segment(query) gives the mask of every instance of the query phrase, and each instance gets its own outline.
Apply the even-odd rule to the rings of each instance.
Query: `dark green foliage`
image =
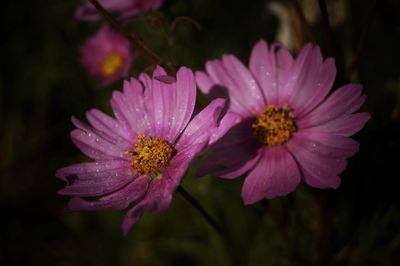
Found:
[[[122,89],[121,81],[104,89],[97,88],[97,83],[88,78],[79,64],[79,49],[85,38],[94,33],[101,23],[81,23],[74,20],[73,13],[80,1],[31,1],[6,1],[0,9],[2,40],[0,44],[0,208],[2,213],[0,221],[0,265],[86,265],[152,265],[247,265],[322,265],[400,265],[400,155],[400,25],[399,20],[400,6],[397,0],[379,1],[357,68],[351,78],[351,82],[362,82],[368,97],[363,109],[371,113],[372,119],[355,138],[362,143],[360,152],[350,159],[348,168],[341,174],[342,184],[337,191],[318,191],[303,185],[289,196],[244,207],[239,196],[243,179],[228,181],[208,176],[201,178],[194,177],[197,163],[189,170],[183,184],[223,226],[225,239],[216,234],[198,213],[179,194],[175,195],[171,207],[163,213],[147,213],[125,238],[119,229],[124,212],[91,212],[69,213],[64,211],[68,200],[55,192],[65,185],[54,176],[56,169],[72,163],[88,160],[74,147],[69,138],[71,114],[83,119],[85,111],[95,107],[110,112],[108,101],[113,89]],[[260,37],[272,42],[277,31],[278,20],[268,10],[267,6],[270,1],[188,0],[167,0],[160,12],[139,16],[127,28],[164,58],[178,65],[186,65],[197,70],[203,68],[206,60],[219,57],[224,53],[234,53],[246,63],[253,45]],[[345,66],[350,64],[363,28],[364,18],[370,1],[344,1],[347,12],[346,20],[333,31]],[[326,55],[328,46],[322,24],[318,21],[311,25]],[[136,75],[149,67],[145,58],[135,51],[132,75]],[[188,21],[179,21],[174,32],[170,33],[171,22],[178,16],[187,16],[199,22],[203,30],[198,30]],[[200,96],[199,103],[206,104],[205,98]],[[338,73],[346,73],[343,67]]]

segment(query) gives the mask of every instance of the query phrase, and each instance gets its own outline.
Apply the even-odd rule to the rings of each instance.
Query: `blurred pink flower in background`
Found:
[[[229,96],[229,110],[232,116],[237,115],[236,125],[224,136],[212,145],[212,153],[199,172],[200,175],[212,173],[223,178],[232,179],[247,173],[242,189],[242,197],[245,204],[251,204],[265,198],[269,199],[286,195],[295,190],[302,178],[309,186],[317,188],[337,188],[341,181],[338,175],[346,168],[347,160],[359,150],[359,144],[349,137],[361,129],[370,118],[369,113],[355,113],[365,101],[365,95],[361,94],[362,88],[361,84],[346,84],[328,96],[336,77],[336,69],[333,57],[323,60],[319,46],[308,44],[302,49],[297,58],[293,58],[287,49],[278,44],[269,45],[263,39],[254,46],[248,69],[234,55],[224,55],[222,59],[206,62],[206,72],[200,71],[196,73],[197,82],[202,91],[210,97],[225,95]]]
[[[97,0],[105,9],[111,13],[116,14],[118,19],[122,20],[127,19],[134,16],[151,11],[158,10],[164,1],[165,0]],[[83,4],[77,9],[75,15],[78,20],[85,21],[97,21],[102,17],[95,8],[89,1],[85,0]]]
[[[166,209],[170,204],[173,193],[178,186],[190,163],[207,145],[212,131],[216,129],[220,113],[226,101],[222,99],[216,99],[192,118],[196,97],[196,87],[193,72],[185,67],[180,68],[175,79],[171,77],[167,79],[167,73],[159,66],[151,78],[146,74],[141,74],[138,80],[133,78],[124,83],[123,92],[115,91],[112,96],[111,103],[115,119],[96,109],[89,110],[86,115],[89,125],[72,117],[72,121],[77,128],[71,132],[71,139],[77,147],[95,161],[72,165],[57,171],[56,175],[69,184],[58,193],[74,197],[69,201],[69,210],[120,210],[130,208],[124,219],[122,227],[123,233],[127,234],[132,225],[136,223],[145,210],[158,211]],[[91,200],[81,198],[91,196]],[[97,201],[92,199],[98,197]]]
[[[130,45],[129,41],[108,26],[104,26],[94,35],[86,40],[81,49],[81,62],[84,68],[92,78],[100,81],[102,86],[106,86],[113,82],[126,76],[130,69],[132,61],[132,57],[130,49]]]

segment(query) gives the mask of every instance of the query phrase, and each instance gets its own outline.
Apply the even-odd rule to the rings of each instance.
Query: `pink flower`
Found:
[[[337,73],[333,58],[323,60],[319,47],[308,44],[302,49],[297,58],[293,58],[287,49],[278,44],[269,45],[261,40],[253,48],[248,69],[234,55],[224,55],[222,60],[207,61],[206,72],[196,72],[196,79],[201,90],[212,98],[216,95],[228,94],[230,117],[236,117],[236,125],[229,130],[227,134],[213,145],[211,155],[202,167],[200,174],[213,173],[223,178],[232,179],[247,173],[242,189],[242,197],[245,204],[252,204],[264,198],[269,199],[286,195],[296,189],[302,179],[310,186],[317,188],[337,188],[341,181],[338,175],[346,168],[347,160],[359,150],[359,144],[349,137],[360,130],[370,118],[369,113],[354,113],[365,102],[365,95],[361,94],[362,86],[358,84],[348,84],[328,95]]]
[[[178,186],[190,163],[207,145],[210,137],[210,132],[216,128],[220,112],[226,100],[218,99],[213,101],[192,119],[196,95],[194,76],[191,70],[184,67],[180,68],[175,79],[170,77],[166,84],[163,80],[166,74],[162,68],[158,67],[151,78],[146,74],[141,74],[138,80],[133,78],[129,81],[125,81],[123,92],[115,91],[112,96],[111,103],[115,119],[94,108],[85,114],[90,125],[81,122],[73,117],[72,121],[77,128],[71,132],[71,139],[77,147],[94,161],[72,165],[58,170],[56,175],[67,182],[67,186],[59,191],[59,194],[73,196],[68,205],[70,210],[121,210],[130,207],[125,217],[122,226],[123,233],[127,234],[132,225],[136,223],[145,210],[152,211],[160,211],[169,207],[174,192]],[[90,200],[81,197],[98,197],[96,201]]]
[[[84,44],[81,49],[81,63],[90,76],[95,79],[101,81],[101,86],[106,86],[121,78],[125,77],[128,73],[130,69],[132,60],[129,41],[119,34],[107,26],[103,26],[94,36],[89,38]]]
[[[108,11],[112,13],[117,14],[118,18],[122,20],[144,13],[151,11],[158,10],[164,1],[165,0],[98,0],[99,3]],[[79,20],[84,21],[95,21],[99,20],[102,16],[96,9],[89,1],[85,0],[83,4],[77,9],[75,13],[75,17]]]

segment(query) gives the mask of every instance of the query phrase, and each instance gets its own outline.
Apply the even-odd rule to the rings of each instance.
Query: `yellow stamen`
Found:
[[[137,174],[142,175],[151,175],[158,174],[168,163],[174,153],[174,149],[172,145],[166,141],[155,137],[145,137],[144,134],[139,134],[133,151],[128,151],[125,153],[132,157],[131,165],[133,169]]]
[[[289,109],[287,104],[284,104],[283,107],[277,107],[271,104],[267,104],[264,108],[263,112],[252,125],[255,134],[262,144],[267,145],[278,145],[282,144],[286,142],[292,137],[293,133],[297,130],[293,113]]]
[[[103,71],[104,76],[108,77],[113,75],[120,71],[123,66],[124,60],[120,53],[112,52],[110,53],[109,53],[101,63],[102,73]]]

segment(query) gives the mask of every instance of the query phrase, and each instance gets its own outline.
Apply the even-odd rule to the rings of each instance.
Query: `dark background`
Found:
[[[333,28],[333,43],[329,39],[320,16],[316,0],[304,1],[304,12],[315,9],[316,18],[309,23],[325,55],[336,55],[340,74],[345,74],[353,59],[366,24],[371,23],[356,67],[349,79],[353,82],[362,82],[368,98],[362,109],[371,113],[372,118],[364,129],[354,137],[361,142],[360,152],[350,159],[347,169],[341,174],[342,184],[338,190],[316,190],[302,185],[290,196],[244,207],[240,198],[241,179],[226,181],[212,177],[197,178],[194,174],[196,166],[191,168],[183,184],[223,226],[228,235],[222,239],[180,195],[176,194],[170,208],[162,213],[147,213],[125,238],[121,235],[120,226],[124,212],[91,212],[69,213],[64,211],[68,199],[56,193],[64,184],[54,176],[56,169],[74,163],[87,160],[70,141],[69,134],[73,127],[69,116],[84,117],[84,112],[94,107],[109,111],[108,100],[113,89],[122,89],[120,81],[109,87],[99,90],[97,82],[89,79],[79,64],[79,49],[84,40],[95,32],[103,22],[85,23],[76,21],[72,13],[81,1],[61,1],[38,0],[18,2],[8,1],[1,4],[0,81],[0,265],[287,265],[400,265],[400,168],[400,49],[400,1],[342,0],[344,9],[335,6],[329,9],[329,15],[343,17]],[[271,1],[167,0],[160,11],[135,18],[127,27],[150,47],[169,61],[201,70],[207,60],[219,57],[224,53],[232,53],[247,62],[252,47],[261,37],[272,43],[278,32],[279,19],[267,9]],[[145,58],[133,49],[134,61],[131,75],[135,76],[150,66]],[[180,21],[173,33],[169,33],[171,23],[178,16],[187,16],[199,22],[203,29],[198,30],[188,22]],[[310,40],[303,30],[297,40],[300,44]],[[275,1],[291,7],[294,1]],[[347,80],[344,75],[339,77],[336,86]],[[298,19],[293,28],[301,28]]]

